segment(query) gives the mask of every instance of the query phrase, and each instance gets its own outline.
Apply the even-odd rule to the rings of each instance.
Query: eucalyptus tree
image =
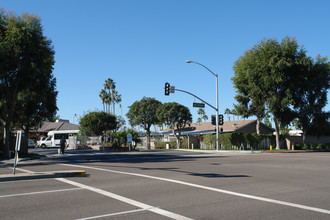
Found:
[[[256,130],[258,135],[260,132],[260,120],[264,117],[266,109],[265,110],[266,100],[266,94],[263,90],[263,85],[261,79],[263,73],[258,71],[254,68],[257,68],[255,64],[257,58],[255,56],[254,50],[247,50],[244,55],[239,58],[235,63],[233,68],[234,70],[234,76],[232,80],[237,93],[235,99],[239,104],[234,104],[234,108],[238,115],[240,115],[244,118],[247,118],[251,116],[256,116],[257,118]],[[229,110],[229,114],[233,112]]]
[[[54,91],[51,98],[53,99],[52,108],[49,113],[52,114],[56,108],[56,82],[52,73],[54,62],[54,50],[51,41],[44,36],[40,18],[36,16],[27,13],[17,16],[13,12],[7,13],[4,9],[0,9],[0,31],[1,35],[0,40],[0,119],[5,129],[4,136],[4,156],[8,158],[9,152],[11,127],[14,122],[14,114],[19,104],[21,111],[27,102],[36,104],[44,107],[44,101],[41,97],[49,95],[44,92],[48,89]]]
[[[139,101],[135,101],[130,107],[129,105],[129,110],[127,114],[126,115],[129,120],[129,123],[133,126],[140,126],[146,131],[147,137],[147,148],[150,149],[150,142],[151,134],[150,130],[152,125],[160,123],[159,122],[159,120],[157,116],[157,110],[162,104],[162,103],[154,98],[144,97]]]
[[[157,113],[159,120],[163,122],[168,125],[171,129],[173,134],[177,139],[177,148],[179,149],[181,145],[180,139],[181,137],[181,133],[184,128],[191,123],[192,123],[192,116],[190,112],[189,108],[175,102],[171,102],[169,103],[165,103],[158,108]]]
[[[18,99],[14,115],[13,123],[16,128],[21,128],[24,132],[24,136],[25,140],[21,147],[20,153],[28,153],[28,142],[29,132],[30,128],[35,128],[39,127],[44,120],[53,121],[55,120],[55,115],[57,111],[56,100],[57,95],[56,86],[56,80],[54,79],[47,83],[42,83],[41,77],[38,82],[23,93],[20,93]]]
[[[323,76],[314,81],[311,72],[314,69],[310,58],[306,54],[306,50],[298,44],[294,38],[285,37],[280,43],[274,39],[267,39],[263,40],[257,44],[236,61],[234,67],[235,75],[232,79],[237,90],[238,94],[235,98],[246,110],[245,115],[254,115],[261,118],[265,116],[265,112],[272,113],[275,126],[276,140],[276,148],[280,149],[279,127],[288,125],[295,117],[303,115],[301,110],[295,110],[295,108],[314,108],[315,102],[311,103],[303,97],[308,93],[312,94],[319,90],[314,87],[310,87],[305,84],[310,80],[319,85],[322,78],[328,86],[329,80],[324,79],[328,77],[329,69],[323,68]],[[320,93],[323,98],[326,93],[324,89],[330,87],[321,86]],[[308,110],[311,114],[315,115],[315,112]],[[325,61],[323,64],[328,65]]]
[[[306,57],[300,61],[302,62],[304,68],[300,71],[304,71],[304,75],[297,71],[295,77],[298,79],[292,88],[294,101],[294,110],[297,119],[296,124],[302,129],[303,133],[303,142],[306,146],[306,136],[311,127],[322,127],[321,125],[326,123],[326,121],[329,117],[329,113],[325,113],[323,109],[327,103],[327,92],[330,87],[329,83],[330,63],[326,57],[321,57],[320,55],[314,60],[309,57]],[[318,131],[321,133],[323,131]]]

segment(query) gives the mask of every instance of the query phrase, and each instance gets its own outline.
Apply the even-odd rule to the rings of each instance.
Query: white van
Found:
[[[42,148],[49,148],[56,147],[60,147],[60,141],[63,135],[65,137],[67,145],[69,137],[77,135],[79,132],[79,130],[66,130],[64,131],[51,131],[47,133],[48,137],[46,138],[40,139],[40,141],[38,141],[38,146]]]

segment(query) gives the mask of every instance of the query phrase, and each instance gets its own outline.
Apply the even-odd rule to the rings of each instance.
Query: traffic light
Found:
[[[170,92],[170,84],[166,82],[165,85],[165,95],[169,96]]]
[[[211,121],[212,125],[216,125],[216,116],[215,115],[211,115]]]
[[[219,116],[219,125],[223,125],[224,121],[223,115],[221,113]]]

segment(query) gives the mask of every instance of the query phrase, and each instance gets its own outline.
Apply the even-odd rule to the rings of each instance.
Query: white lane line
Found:
[[[65,183],[69,184],[88,190],[95,192],[100,194],[129,204],[143,209],[147,209],[152,212],[174,219],[187,220],[191,220],[190,218],[165,210],[155,207],[149,205],[132,199],[115,194],[104,190],[93,187],[76,182],[67,179],[61,178],[56,178],[56,179]]]
[[[134,209],[136,210],[132,210],[120,212],[107,214],[96,216],[89,217],[77,219],[78,220],[87,220],[101,218],[113,216],[127,214],[138,212],[144,211],[148,211],[150,209]]]
[[[281,205],[298,208],[302,209],[321,213],[328,214],[330,215],[330,210],[323,209],[294,203],[288,202],[262,197],[245,194],[216,188],[204,186],[196,184],[171,179],[152,176],[148,175],[133,173],[125,172],[121,171],[111,170],[101,168],[85,166],[81,165],[67,164],[62,164],[60,165],[68,166],[77,167],[96,170],[115,173],[129,175],[136,176],[153,179],[170,182],[189,186],[217,192],[236,196],[246,198],[262,201]]]
[[[16,170],[17,170],[28,173],[35,173],[35,172],[28,170],[20,168],[16,168]]]
[[[6,195],[0,195],[0,198],[6,198],[11,197],[22,196],[31,195],[42,194],[47,193],[62,192],[67,191],[80,190],[83,188],[69,188],[67,189],[52,190],[46,191],[31,192],[27,193],[14,194]]]

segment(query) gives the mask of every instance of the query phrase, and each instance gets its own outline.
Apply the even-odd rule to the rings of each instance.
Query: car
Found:
[[[35,147],[35,142],[33,140],[29,139],[28,142],[28,147]]]

